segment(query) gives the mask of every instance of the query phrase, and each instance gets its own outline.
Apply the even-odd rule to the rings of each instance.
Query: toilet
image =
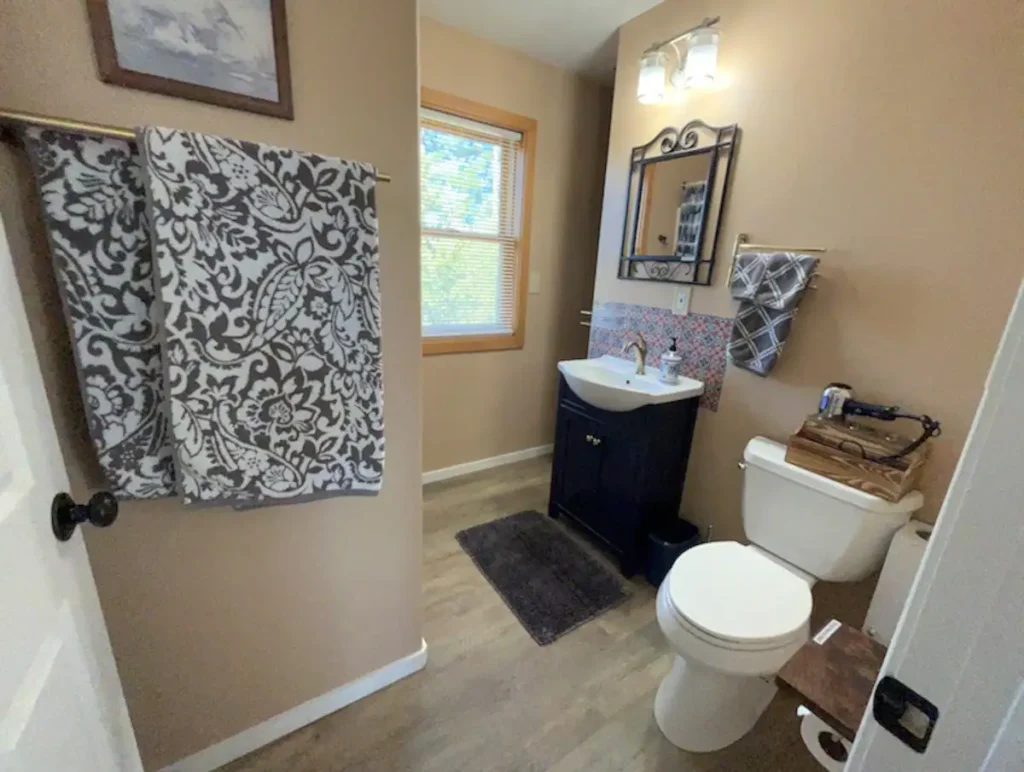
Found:
[[[892,537],[924,503],[917,490],[892,503],[785,462],[786,446],[757,436],[745,446],[742,518],[749,545],[726,541],[703,544],[682,553],[662,583],[657,594],[657,620],[676,656],[657,692],[654,709],[657,725],[672,744],[691,752],[710,752],[729,746],[750,731],[777,691],[773,676],[808,639],[813,585],[816,581],[853,582],[867,577],[881,566]]]

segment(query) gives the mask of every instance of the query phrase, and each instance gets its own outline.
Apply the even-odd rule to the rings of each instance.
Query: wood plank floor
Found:
[[[630,600],[546,647],[537,646],[457,544],[453,535],[460,529],[526,509],[546,510],[551,461],[541,458],[426,487],[424,493],[425,551],[425,632],[430,658],[425,670],[223,768],[227,772],[333,772],[343,770],[434,772],[510,770],[566,772],[606,770],[684,772],[821,772],[800,741],[794,696],[780,693],[751,734],[722,752],[699,755],[681,752],[665,740],[655,724],[652,710],[655,691],[672,659],[654,616],[655,591],[641,579],[633,580]]]

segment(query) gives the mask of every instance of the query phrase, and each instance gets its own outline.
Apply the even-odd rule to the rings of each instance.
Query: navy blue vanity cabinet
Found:
[[[575,395],[564,379],[560,378],[549,514],[554,517],[564,516],[590,533],[597,540],[620,558],[622,573],[628,577],[641,568],[640,562],[647,533],[654,524],[678,515],[698,406],[698,397],[647,407],[627,412],[609,412],[589,405]]]

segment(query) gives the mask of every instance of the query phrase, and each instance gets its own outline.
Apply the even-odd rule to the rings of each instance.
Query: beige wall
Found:
[[[417,650],[421,644],[421,471],[418,237],[416,3],[412,0],[288,4],[296,120],[291,122],[103,85],[96,77],[84,3],[61,0],[9,0],[0,27],[0,106],[120,125],[151,122],[318,151],[375,163],[395,180],[378,191],[381,236],[387,465],[381,494],[243,513],[222,509],[185,512],[176,501],[124,504],[117,525],[107,530],[86,529],[90,557],[135,730],[147,769],[159,768]],[[84,496],[94,454],[88,446],[64,328],[44,246],[19,155],[5,147],[0,150],[0,198],[75,494]]]
[[[557,360],[585,356],[587,336],[578,311],[590,307],[610,106],[610,90],[572,74],[425,18],[421,20],[420,60],[422,85],[538,120],[538,131],[530,258],[530,272],[540,272],[540,294],[529,295],[525,346],[522,350],[431,356],[424,358],[424,469],[432,470],[553,442]]]
[[[865,399],[897,404],[939,418],[944,425],[922,487],[927,498],[924,520],[935,517],[977,405],[990,361],[1024,270],[1024,220],[1021,216],[1022,61],[1013,0],[988,0],[976,3],[893,3],[882,0],[669,0],[621,29],[595,298],[670,307],[676,287],[616,280],[616,257],[620,249],[630,147],[650,140],[661,128],[699,117],[713,124],[738,123],[742,131],[713,287],[693,290],[692,310],[731,317],[735,307],[724,286],[733,238],[743,230],[760,242],[831,247],[821,266],[820,292],[808,294],[778,368],[766,379],[729,367],[719,413],[700,412],[683,509],[701,523],[713,521],[721,538],[740,538],[740,475],[735,465],[748,438],[760,433],[782,441],[815,406],[822,386],[833,380],[850,381]],[[643,106],[635,100],[638,55],[652,42],[721,14],[720,89],[689,93],[679,105]]]

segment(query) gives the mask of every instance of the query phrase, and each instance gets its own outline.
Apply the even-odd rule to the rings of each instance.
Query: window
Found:
[[[532,177],[536,121],[424,88],[420,121],[421,263],[423,353],[432,354],[521,348],[524,342]]]

